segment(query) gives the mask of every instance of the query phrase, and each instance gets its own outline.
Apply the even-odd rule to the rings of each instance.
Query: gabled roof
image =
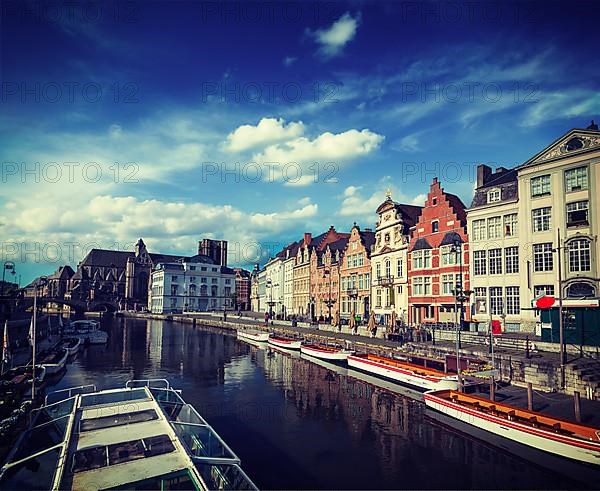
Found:
[[[370,251],[372,246],[375,244],[376,240],[375,232],[371,231],[359,231],[363,243],[368,252],[369,251]]]
[[[65,266],[60,266],[52,275],[48,276],[48,279],[59,279],[66,280],[72,278],[75,273],[73,269],[68,265],[63,265]]]

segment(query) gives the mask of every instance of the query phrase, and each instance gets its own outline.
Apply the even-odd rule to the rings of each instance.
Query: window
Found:
[[[567,222],[567,226],[571,227],[589,224],[588,219],[588,211],[589,203],[586,199],[585,201],[581,201],[569,203],[566,206]]]
[[[516,315],[520,313],[520,306],[519,287],[515,286],[510,287],[506,287],[506,311],[507,315]]]
[[[172,296],[176,296],[178,293],[178,285],[171,285],[171,294]]]
[[[502,287],[489,287],[490,295],[490,308],[491,314],[496,315],[501,315],[503,312],[503,308]]]
[[[364,289],[364,277],[361,273],[358,277],[358,281],[359,289],[362,290]]]
[[[550,194],[550,175],[542,175],[544,176],[539,176],[531,179],[531,196],[533,197],[542,196]]]
[[[452,265],[457,263],[457,253],[452,251],[452,246],[444,246],[442,247],[441,248],[441,264],[444,265]]]
[[[431,250],[420,250],[412,252],[413,260],[413,269],[418,269],[429,268],[431,264]]]
[[[207,267],[201,267],[201,269],[200,267],[201,271],[207,271]]]
[[[229,279],[225,279],[225,284],[231,284],[231,280]]]
[[[434,307],[433,305],[429,305],[426,309],[426,317],[430,319],[433,319],[434,317]]]
[[[485,230],[486,226],[486,223],[484,219],[480,219],[478,220],[474,220],[473,223],[473,240],[476,241],[481,240],[485,240],[486,236]]]
[[[424,277],[424,294],[427,295],[431,295],[431,277]]]
[[[387,278],[390,278],[391,276],[391,261],[388,259],[386,259],[385,264],[385,274]]]
[[[583,272],[591,270],[591,265],[590,242],[588,239],[577,239],[570,242],[568,247],[569,259],[569,267],[571,272]]]
[[[565,188],[566,192],[582,190],[588,189],[588,171],[587,167],[580,167],[578,168],[572,169],[565,171]]]
[[[489,274],[502,274],[502,250],[499,248],[495,249],[491,249],[488,251],[489,257]]]
[[[377,278],[380,278],[381,276],[381,265],[378,261],[378,263],[376,263],[376,274]]]
[[[398,278],[402,278],[403,274],[403,261],[400,257],[398,260],[397,258],[397,274]]]
[[[532,214],[533,232],[537,232],[546,231],[550,230],[551,212],[551,207],[545,207],[532,210]]]
[[[432,224],[432,233],[437,233],[439,230],[439,222],[437,221],[433,221]]]
[[[554,285],[538,285],[534,286],[534,298],[538,298],[544,295],[553,296],[554,296]]]
[[[509,247],[505,248],[505,270],[506,274],[517,273],[519,272],[519,259],[518,246]]]
[[[552,243],[544,243],[540,244],[533,244],[534,266],[534,272],[553,271],[553,260]]]
[[[434,207],[437,203],[437,197],[433,197],[432,200],[432,204]]]
[[[176,282],[178,281],[178,277],[176,276],[172,276],[171,279],[172,282]]]
[[[412,295],[417,296],[423,295],[423,277],[417,277],[413,278],[413,290]]]
[[[474,287],[475,301],[475,310],[474,314],[483,314],[487,312],[487,292],[485,287]]]
[[[451,295],[455,287],[455,279],[453,274],[443,274],[442,277],[442,293],[447,295]]]
[[[360,267],[364,266],[364,255],[363,253],[359,253],[358,256],[358,266]]]
[[[370,274],[366,273],[364,277],[365,279],[365,289],[370,289]]]
[[[381,295],[381,291],[382,290],[378,289],[376,291],[376,307],[381,307],[381,302],[382,298]]]
[[[488,239],[496,239],[501,238],[501,217],[493,217],[488,219]]]
[[[517,236],[518,222],[518,214],[512,214],[504,215],[504,237],[513,237]]]
[[[501,190],[499,189],[493,189],[487,192],[487,203],[492,203],[497,202],[501,200]]]
[[[474,275],[485,275],[487,271],[486,264],[486,251],[484,250],[482,251],[474,251]]]

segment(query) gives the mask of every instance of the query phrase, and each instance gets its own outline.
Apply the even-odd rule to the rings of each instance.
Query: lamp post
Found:
[[[557,229],[557,247],[552,250],[552,252],[556,252],[558,256],[558,289],[559,311],[559,354],[561,370],[561,387],[564,388],[565,384],[565,372],[566,356],[564,342],[564,332],[563,309],[562,261],[562,256],[564,248],[561,244],[561,238],[560,229]]]
[[[331,323],[332,318],[331,314],[331,310],[333,305],[335,302],[332,298],[332,287],[331,270],[329,269],[325,269],[323,274],[323,278],[328,277],[329,279],[329,284],[328,299],[325,303],[328,308],[328,322]]]
[[[35,398],[35,379],[36,357],[36,341],[37,335],[36,331],[37,317],[37,292],[39,287],[47,284],[47,278],[43,276],[34,281],[34,297],[33,301],[32,324],[32,350],[33,348],[32,357],[32,400],[36,399]]]
[[[1,298],[4,294],[5,280],[5,274],[7,270],[10,270],[14,278],[15,273],[16,275],[15,268],[15,263],[11,261],[5,261],[3,265],[2,285],[0,287],[0,296]]]
[[[454,294],[455,318],[456,342],[456,356],[457,372],[460,382],[460,351],[461,347],[460,332],[462,327],[464,314],[463,309],[463,304],[470,296],[472,292],[463,288],[463,278],[462,271],[463,267],[462,254],[462,239],[459,234],[455,232],[455,238],[451,250],[451,252],[459,255],[459,280],[452,292]],[[460,315],[458,310],[460,307]]]
[[[270,289],[269,290],[270,296],[269,297],[270,299],[268,303],[269,307],[269,319],[273,320],[272,319],[272,308],[274,303],[273,300],[273,287],[274,285],[271,279],[268,278],[266,281],[266,287]]]

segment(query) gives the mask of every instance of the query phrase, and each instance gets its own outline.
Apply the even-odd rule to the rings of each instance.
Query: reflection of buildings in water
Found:
[[[264,370],[268,379],[282,385],[285,391],[287,391],[292,389],[294,354],[287,354],[279,352],[276,350],[268,347],[267,349],[263,350]]]
[[[147,345],[148,360],[152,369],[160,369],[161,365],[163,346],[163,325],[162,321],[148,320],[146,326],[146,335],[148,340]]]

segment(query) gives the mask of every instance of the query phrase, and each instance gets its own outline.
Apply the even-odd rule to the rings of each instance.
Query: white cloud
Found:
[[[407,152],[412,153],[416,152],[420,150],[419,143],[419,137],[417,133],[413,133],[405,136],[400,139],[398,143],[398,149]]]
[[[302,136],[284,142],[271,145],[253,156],[253,160],[261,165],[270,165],[279,169],[278,175],[284,175],[283,169],[290,165],[290,172],[286,171],[288,176],[287,183],[291,185],[306,185],[312,182],[332,182],[338,170],[352,161],[370,154],[378,149],[384,137],[367,129],[360,130],[352,129],[341,133],[336,134],[329,132],[322,133],[314,139]]]
[[[286,56],[283,61],[284,66],[289,67],[294,64],[297,60],[299,58],[291,56]]]
[[[426,199],[426,194],[420,194],[412,198],[401,191],[397,187],[390,183],[389,176],[385,176],[378,182],[376,190],[369,195],[362,192],[364,188],[351,185],[345,188],[341,197],[341,204],[337,215],[348,217],[366,218],[368,220],[374,221],[377,207],[386,199],[386,192],[389,188],[391,192],[392,198],[396,202],[422,206]]]
[[[360,12],[353,18],[348,11],[346,12],[328,28],[314,31],[307,29],[307,34],[313,38],[319,46],[318,53],[326,59],[334,57],[340,54],[345,46],[355,37],[361,18]]]
[[[302,122],[292,122],[286,125],[284,120],[279,118],[262,118],[256,126],[250,125],[242,125],[228,135],[223,146],[226,151],[233,152],[239,152],[262,145],[274,143],[297,137],[304,133],[304,126]]]

